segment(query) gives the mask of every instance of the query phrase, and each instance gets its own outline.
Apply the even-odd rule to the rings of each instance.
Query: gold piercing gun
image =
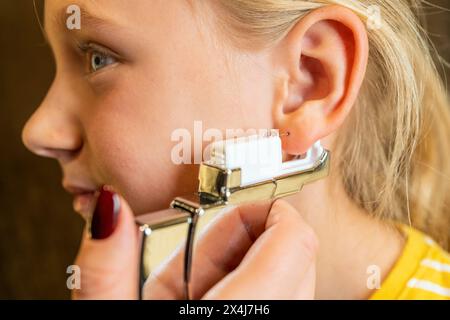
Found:
[[[139,288],[140,297],[144,299],[148,290],[152,290],[152,282],[149,278],[156,279],[167,262],[177,252],[183,253],[183,262],[179,272],[185,298],[190,299],[192,295],[190,278],[192,261],[195,257],[195,238],[204,229],[212,219],[221,213],[225,207],[279,198],[299,192],[304,185],[326,177],[329,173],[330,159],[330,152],[322,147],[319,140],[302,157],[283,162],[280,136],[277,130],[270,130],[268,134],[251,136],[214,142],[211,146],[211,158],[200,165],[198,177],[199,181],[198,192],[194,194],[175,198],[168,209],[135,217],[142,236]]]

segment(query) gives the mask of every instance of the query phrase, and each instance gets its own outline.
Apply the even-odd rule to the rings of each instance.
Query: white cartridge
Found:
[[[279,137],[274,135],[266,136],[253,135],[251,136],[243,137],[216,142],[211,145],[211,159],[207,163],[229,169],[241,168],[241,185],[246,185],[269,179],[278,174],[281,170],[282,164],[281,141]]]
[[[324,151],[319,141],[316,142],[308,152],[301,157],[290,161],[282,162],[282,155],[281,140],[278,134],[273,131],[267,135],[255,135],[214,142],[211,146],[211,159],[206,163],[228,169],[241,169],[241,186],[257,183],[266,180],[279,176],[289,174],[314,167]]]

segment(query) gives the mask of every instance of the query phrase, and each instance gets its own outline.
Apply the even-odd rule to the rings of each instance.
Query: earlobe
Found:
[[[275,126],[282,132],[290,132],[282,138],[284,150],[289,154],[298,155],[306,152],[315,141],[319,140],[337,130],[342,124],[355,102],[364,77],[367,62],[368,50],[368,43],[366,29],[359,17],[349,9],[338,6],[328,6],[313,11],[300,20],[285,37],[276,50],[276,62],[279,70],[276,86],[276,101],[273,112]]]

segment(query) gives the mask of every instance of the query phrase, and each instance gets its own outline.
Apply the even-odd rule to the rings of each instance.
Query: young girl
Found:
[[[432,60],[429,43],[418,22],[420,0],[310,0],[195,0],[159,1],[136,0],[131,3],[117,0],[46,0],[45,5],[45,32],[54,53],[57,69],[54,81],[44,101],[25,126],[23,136],[24,144],[36,154],[55,158],[64,170],[63,187],[74,196],[74,209],[84,215],[92,211],[92,237],[84,236],[76,264],[82,269],[81,288],[73,293],[79,298],[136,298],[137,289],[138,239],[132,216],[165,208],[175,196],[196,192],[198,165],[177,165],[172,160],[172,132],[181,128],[192,130],[195,121],[202,121],[203,129],[275,128],[287,133],[282,138],[284,160],[305,153],[318,139],[333,154],[330,176],[307,186],[298,194],[272,204],[258,204],[237,208],[228,213],[222,232],[216,234],[210,249],[205,249],[202,273],[193,275],[194,298],[221,298],[414,299],[450,299],[450,257],[444,250],[449,244],[450,141],[450,116],[447,97]],[[169,274],[160,278],[160,288],[147,298],[180,298],[180,288]],[[68,20],[78,7],[81,28],[69,28]],[[94,192],[102,190],[97,200]]]

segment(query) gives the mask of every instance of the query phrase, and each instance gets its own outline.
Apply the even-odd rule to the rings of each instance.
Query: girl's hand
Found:
[[[247,205],[234,208],[223,214],[207,229],[197,241],[192,269],[191,291],[193,299],[313,299],[315,286],[315,258],[318,245],[313,231],[303,220],[300,214],[285,201],[277,200],[271,205],[270,203]],[[137,299],[138,293],[139,235],[131,209],[124,199],[110,193],[109,198],[102,193],[101,198],[110,204],[100,206],[112,208],[113,198],[121,199],[117,217],[117,224],[111,235],[101,240],[91,238],[85,232],[76,262],[81,271],[81,289],[73,291],[73,298],[90,299]],[[183,299],[182,271],[182,254],[172,257],[162,270],[150,277],[145,285],[143,295],[145,299]],[[97,208],[105,223],[94,217],[96,227],[103,224],[108,229],[111,225],[112,211],[109,216]],[[110,232],[102,232],[105,237]]]

